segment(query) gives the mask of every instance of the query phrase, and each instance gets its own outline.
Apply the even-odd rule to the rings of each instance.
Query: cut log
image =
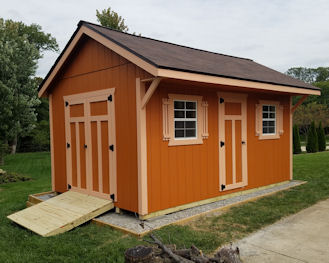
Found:
[[[242,263],[240,259],[239,250],[239,249],[237,246],[235,250],[231,247],[223,247],[216,253],[215,258],[220,258],[220,262],[223,263]]]
[[[154,241],[154,243],[158,245],[163,251],[169,255],[169,257],[173,259],[175,261],[173,262],[182,263],[189,263],[194,262],[175,254],[168,248],[158,239],[152,234],[150,236]]]
[[[126,250],[125,255],[125,262],[128,263],[142,263],[153,262],[152,257],[153,259],[153,251],[151,247],[139,246],[137,246]]]

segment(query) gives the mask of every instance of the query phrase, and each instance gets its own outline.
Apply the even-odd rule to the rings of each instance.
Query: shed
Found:
[[[114,201],[115,207],[137,213],[143,219],[214,201],[231,194],[287,181],[292,179],[292,112],[309,95],[320,95],[319,89],[247,59],[215,53],[121,32],[80,20],[76,30],[39,88],[39,97],[49,97],[51,144],[52,190],[59,192],[74,191]],[[296,105],[292,106],[292,96],[303,95]]]

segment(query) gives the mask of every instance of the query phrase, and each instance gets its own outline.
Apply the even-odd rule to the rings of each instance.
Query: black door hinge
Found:
[[[219,98],[220,104],[224,103],[224,98],[220,98],[220,100]]]
[[[110,197],[114,202],[115,199],[115,195],[113,194],[111,194]]]
[[[247,143],[244,141],[241,142],[243,145]]]
[[[70,148],[70,143],[67,143],[66,147],[69,148]]]
[[[69,104],[66,100],[65,103],[66,108]]]
[[[226,187],[224,184],[221,184],[221,190],[223,191]]]
[[[225,144],[223,141],[220,141],[220,147],[223,147]]]
[[[71,185],[69,183],[68,185],[68,189],[71,189]]]
[[[114,145],[113,144],[109,146],[109,149],[112,151],[114,151]]]
[[[108,101],[112,102],[112,95],[109,95],[108,97]]]

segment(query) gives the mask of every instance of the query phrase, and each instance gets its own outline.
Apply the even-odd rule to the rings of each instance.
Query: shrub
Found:
[[[307,138],[307,142],[306,149],[308,153],[313,153],[318,151],[318,138],[316,129],[314,121],[312,121],[311,125],[308,132]]]
[[[6,154],[8,150],[8,144],[3,143],[0,139],[0,165],[3,165],[4,163],[4,157]]]
[[[319,151],[325,151],[326,149],[326,141],[325,134],[324,130],[322,126],[322,122],[320,120],[319,125],[317,131],[318,143],[318,147]]]
[[[294,154],[298,154],[301,153],[301,145],[300,140],[299,129],[297,125],[294,125],[293,130],[293,152]]]

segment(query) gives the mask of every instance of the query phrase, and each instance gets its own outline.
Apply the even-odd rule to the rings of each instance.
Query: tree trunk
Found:
[[[17,142],[17,137],[16,135],[12,143],[11,148],[11,154],[16,154]]]

